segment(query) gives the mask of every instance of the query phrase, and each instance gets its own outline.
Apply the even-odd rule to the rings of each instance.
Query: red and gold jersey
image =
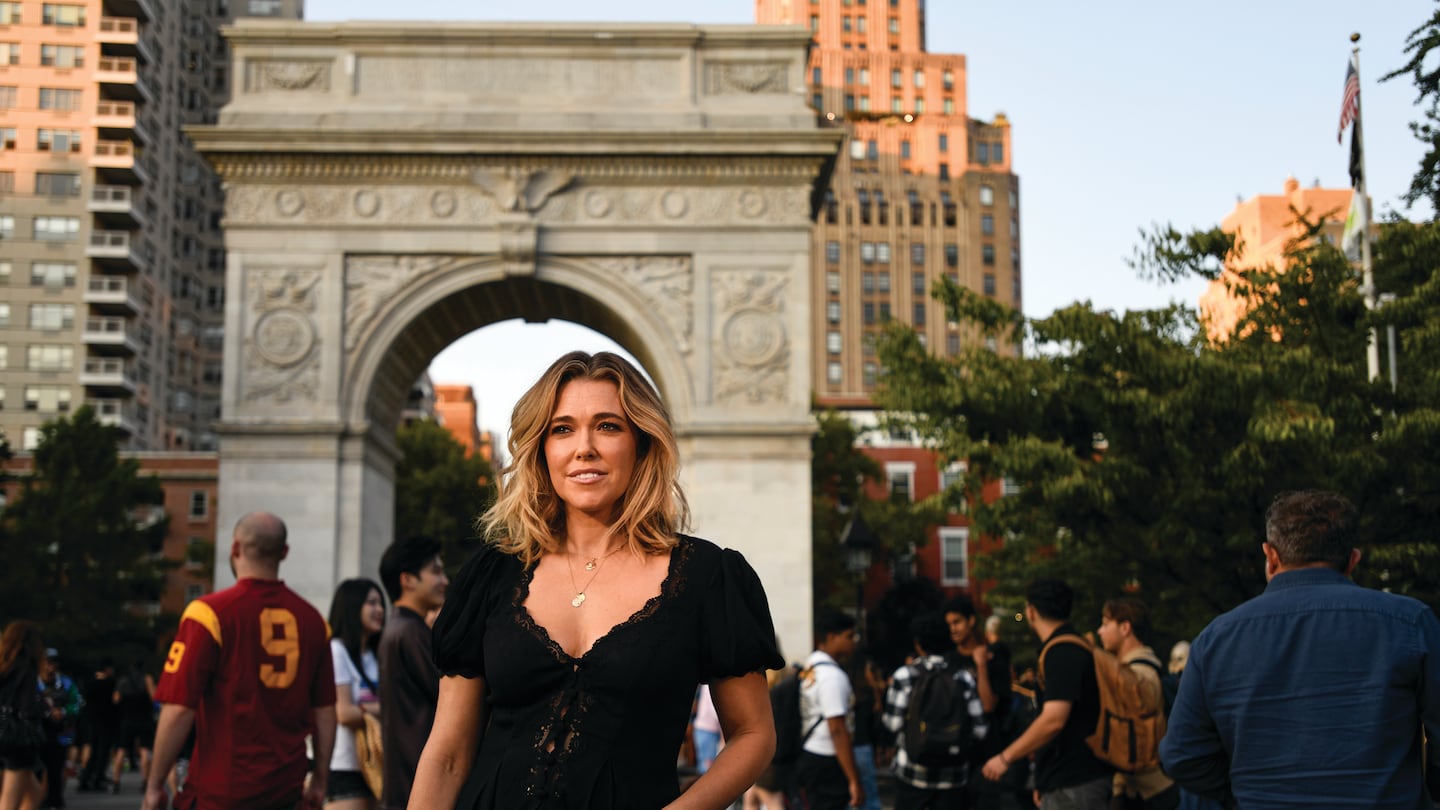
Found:
[[[196,741],[186,788],[176,805],[209,808],[271,807],[299,798],[307,768],[305,740],[311,729],[313,709],[333,705],[336,699],[326,624],[317,611],[280,581],[246,578],[230,588],[193,601],[186,607],[154,697],[159,701],[196,709]]]

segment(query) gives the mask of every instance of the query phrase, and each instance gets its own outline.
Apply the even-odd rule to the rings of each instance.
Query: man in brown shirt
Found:
[[[384,758],[382,809],[405,810],[417,765],[434,720],[440,675],[432,660],[430,628],[425,618],[442,606],[448,582],[440,556],[440,543],[432,538],[414,537],[393,543],[383,554],[380,566],[381,581],[395,606],[382,634],[379,650],[382,734]]]

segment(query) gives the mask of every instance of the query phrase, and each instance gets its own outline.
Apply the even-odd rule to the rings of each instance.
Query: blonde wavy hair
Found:
[[[586,353],[578,351],[561,356],[517,402],[512,413],[508,450],[511,461],[501,471],[498,499],[478,521],[478,528],[487,541],[531,566],[544,554],[559,552],[565,537],[565,506],[553,488],[544,452],[549,425],[564,386],[574,380],[608,381],[616,384],[623,414],[637,434],[637,461],[626,493],[616,505],[617,515],[610,533],[623,538],[633,553],[659,554],[676,545],[676,533],[687,529],[691,515],[679,479],[679,455],[669,415],[657,392],[631,363],[611,352]]]

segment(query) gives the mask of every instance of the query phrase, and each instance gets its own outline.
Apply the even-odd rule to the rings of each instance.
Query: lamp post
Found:
[[[864,588],[866,575],[871,565],[878,539],[864,521],[857,509],[842,530],[838,543],[845,554],[845,568],[856,580],[856,622],[862,633],[869,629],[864,626]]]

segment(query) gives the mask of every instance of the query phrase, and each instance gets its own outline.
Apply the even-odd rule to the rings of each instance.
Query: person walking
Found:
[[[76,722],[81,708],[80,691],[71,678],[59,670],[59,652],[53,648],[46,648],[46,660],[42,663],[39,686],[46,713],[45,722],[46,740],[41,752],[45,768],[45,797],[42,807],[60,809],[65,806],[64,791],[66,780],[66,750],[73,742]]]
[[[44,725],[45,710],[37,683],[46,649],[37,626],[27,621],[14,621],[0,635],[0,810],[17,810],[35,807],[40,800],[43,788],[41,777],[44,773],[41,756],[45,737]]]
[[[195,599],[186,607],[154,697],[161,703],[153,763],[147,778],[142,810],[166,810],[169,803],[165,782],[192,728],[197,734],[189,772],[175,800],[177,808],[199,810],[278,810],[302,805],[319,809],[326,793],[335,734],[335,689],[325,623],[318,612],[279,580],[279,567],[289,551],[285,523],[273,514],[255,511],[240,518],[234,529],[229,559],[237,580],[233,587]],[[312,736],[316,762],[307,784],[306,736]]]
[[[137,661],[129,670],[116,680],[115,699],[120,731],[113,751],[111,767],[112,772],[111,791],[118,794],[120,788],[120,777],[127,758],[136,766],[143,783],[148,777],[155,730],[154,694],[156,686],[153,677],[144,670],[143,664]]]
[[[385,602],[379,585],[368,579],[358,578],[343,581],[338,585],[330,606],[329,621],[332,634],[330,645],[336,688],[336,713],[338,725],[325,806],[333,810],[373,810],[377,799],[362,775],[356,740],[356,731],[365,728],[366,716],[380,718],[380,673],[377,651],[385,622]]]
[[[1183,787],[1227,805],[1262,809],[1304,807],[1428,808],[1438,798],[1435,741],[1440,738],[1440,623],[1431,607],[1415,599],[1360,587],[1349,578],[1361,559],[1355,506],[1339,493],[1313,490],[1279,495],[1267,509],[1262,553],[1268,585],[1262,594],[1215,619],[1194,639],[1159,754],[1167,774]],[[1433,779],[1427,799],[1425,775]]]

